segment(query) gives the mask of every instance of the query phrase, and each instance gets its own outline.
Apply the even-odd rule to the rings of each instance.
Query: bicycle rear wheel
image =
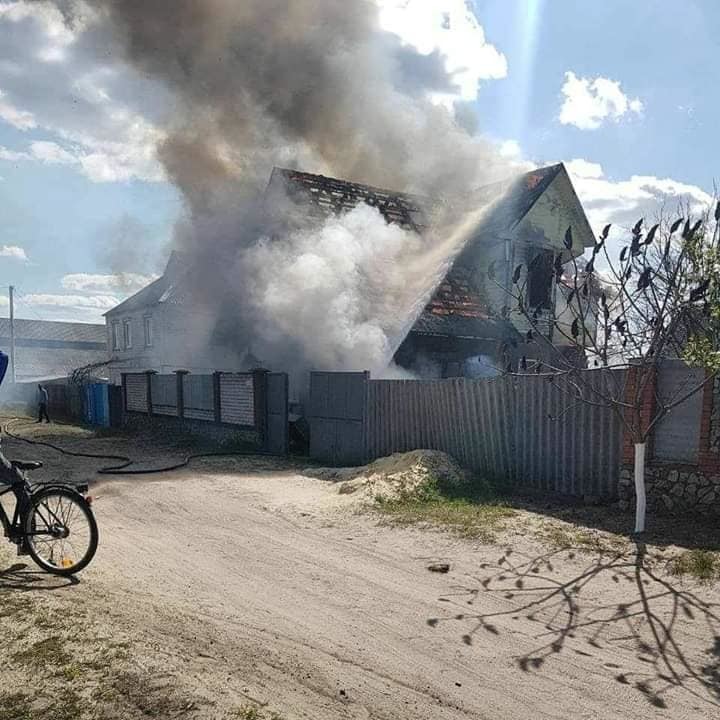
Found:
[[[64,576],[72,575],[84,569],[94,557],[98,542],[98,531],[97,524],[89,504],[83,496],[70,488],[50,487],[34,493],[31,497],[31,502],[25,522],[25,541],[27,549],[36,564],[49,573]]]

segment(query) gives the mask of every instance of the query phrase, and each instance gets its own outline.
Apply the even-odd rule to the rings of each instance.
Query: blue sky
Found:
[[[565,160],[592,222],[628,224],[634,218],[652,213],[666,198],[700,207],[712,194],[717,150],[716,130],[720,4],[712,0],[687,0],[680,6],[652,0],[544,0],[379,0],[382,26],[425,54],[438,49],[458,88],[454,95],[435,99],[448,107],[459,101],[478,115],[478,132],[496,142],[498,151],[519,167]],[[182,214],[182,199],[165,177],[154,150],[172,110],[172,100],[162,89],[99,50],[84,27],[67,28],[53,4],[0,0],[0,285],[19,287],[19,317],[100,321],[102,313],[160,272],[170,244],[174,222]]]

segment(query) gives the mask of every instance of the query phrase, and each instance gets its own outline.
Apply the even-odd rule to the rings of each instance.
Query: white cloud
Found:
[[[593,178],[600,178],[604,175],[602,166],[598,163],[590,162],[583,159],[574,159],[564,163],[570,175],[576,178],[582,178],[586,179]]]
[[[644,175],[633,175],[629,179],[615,180],[607,177],[600,164],[580,159],[576,159],[565,163],[567,169],[593,228],[598,232],[607,222],[626,229],[643,216],[647,221],[652,221],[663,207],[673,213],[680,205],[684,211],[687,206],[696,217],[713,204],[713,197],[700,187],[668,178]]]
[[[121,294],[130,294],[139,290],[157,278],[157,275],[149,276],[133,273],[99,274],[76,273],[63,276],[61,283],[63,289],[79,292],[102,294],[116,293]]]
[[[12,150],[3,146],[0,146],[0,160],[4,160],[10,162],[18,162],[31,159],[29,155],[24,152],[20,152]]]
[[[37,127],[37,123],[32,113],[18,108],[6,100],[4,101],[5,93],[0,89],[0,119],[20,130],[27,130]]]
[[[519,143],[516,140],[510,139],[500,142],[498,147],[500,155],[511,160],[519,160],[522,156],[522,151]]]
[[[56,307],[80,309],[89,309],[106,311],[119,303],[118,298],[108,295],[94,295],[90,296],[82,295],[58,294],[29,294],[23,295],[22,299],[25,304],[37,307]]]
[[[559,117],[561,123],[587,130],[599,128],[605,120],[618,121],[626,115],[640,115],[643,110],[643,105],[639,98],[630,99],[621,89],[620,82],[599,76],[595,78],[579,78],[572,72],[566,72],[562,92],[564,98]]]
[[[437,100],[450,103],[458,98],[471,101],[477,98],[479,81],[502,78],[507,75],[507,62],[505,56],[486,40],[484,30],[465,0],[377,0],[380,10],[380,22],[382,28],[399,36],[403,42],[414,47],[422,54],[428,54],[436,50],[445,55],[445,67],[459,89],[458,94],[451,97],[438,95]]]
[[[14,161],[33,159],[46,163],[62,163],[74,167],[94,182],[114,182],[138,179],[152,182],[165,181],[165,175],[156,154],[157,144],[164,136],[150,117],[160,118],[166,110],[166,94],[149,79],[139,76],[118,61],[114,63],[111,47],[107,51],[108,62],[98,65],[96,52],[98,15],[90,3],[75,0],[74,24],[70,27],[55,4],[44,2],[0,2],[0,43],[4,57],[13,59],[0,63],[0,123],[7,122],[21,129],[37,128],[46,131],[49,136],[31,145],[29,153],[13,156]]]
[[[42,162],[49,164],[73,164],[79,161],[76,157],[56,143],[47,141],[37,141],[30,144],[30,149],[31,153],[34,158]]]
[[[3,245],[0,249],[0,257],[9,258],[26,262],[28,259],[27,255],[24,249],[18,246],[10,245]]]

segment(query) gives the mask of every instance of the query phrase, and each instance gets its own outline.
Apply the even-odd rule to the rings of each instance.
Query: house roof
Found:
[[[35,381],[66,377],[75,369],[95,363],[102,362],[108,359],[106,325],[36,320],[16,319],[14,323],[15,327],[15,359],[16,377],[18,381]],[[0,318],[0,349],[9,354],[10,350],[10,321],[6,318]]]
[[[397,192],[320,175],[275,167],[272,172],[269,187],[280,181],[294,200],[307,201],[323,215],[343,212],[351,209],[363,202],[378,209],[388,223],[392,223],[417,231],[423,230],[429,223],[440,202],[424,196]],[[482,230],[509,230],[521,221],[557,176],[564,168],[562,162],[554,165],[536,169],[513,179],[489,184],[470,192],[465,196],[451,200],[459,205],[476,205],[497,201],[482,223]]]
[[[422,196],[392,191],[375,187],[310,173],[275,167],[272,172],[268,187],[272,187],[280,181],[292,199],[308,203],[321,215],[326,216],[350,210],[362,203],[376,207],[388,223],[396,224],[418,232],[425,228],[437,203]]]
[[[105,326],[101,324],[94,324],[24,319],[14,319],[16,343],[26,340],[41,342],[80,343],[92,345],[101,345],[104,349],[107,343]],[[10,321],[6,318],[0,318],[0,340],[10,338]]]
[[[535,169],[509,181],[502,181],[484,186],[469,195],[468,200],[475,203],[497,201],[483,220],[481,228],[483,232],[500,233],[511,230],[515,226],[523,219],[554,180],[564,169],[563,163]]]
[[[149,307],[158,303],[170,285],[170,277],[163,275],[104,314],[105,316],[109,316],[117,314],[122,314]]]
[[[160,277],[104,314],[105,317],[127,313],[147,308],[165,300],[169,294],[187,270],[186,259],[181,252],[172,251],[164,272]]]
[[[69,377],[77,369],[109,360],[107,348],[92,350],[81,350],[70,348],[55,348],[50,352],[45,352],[41,349],[23,346],[18,346],[16,350],[16,379],[20,382],[38,381]],[[7,352],[9,348],[3,345],[3,350]]]
[[[442,202],[418,195],[403,193],[296,170],[275,167],[271,175],[265,200],[270,199],[271,191],[279,186],[291,197],[322,217],[347,211],[363,202],[377,209],[388,222],[419,233],[429,225]],[[484,299],[476,291],[461,262],[455,262],[433,297],[411,329],[415,333],[481,338],[494,337],[502,329],[508,333],[512,327],[509,323],[493,318]],[[493,203],[477,231],[468,235],[466,249],[482,237],[492,236],[501,237],[520,223],[559,174],[566,171],[560,163],[531,171],[510,180],[487,185],[470,192],[466,196],[452,199],[460,207],[475,207],[487,203]],[[123,313],[182,297],[182,280],[177,269],[182,263],[172,257],[167,267],[174,265],[174,272],[166,271],[165,275],[110,311],[107,315]]]

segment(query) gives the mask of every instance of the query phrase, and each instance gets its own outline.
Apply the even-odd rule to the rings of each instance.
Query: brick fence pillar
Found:
[[[184,418],[184,377],[190,372],[186,370],[176,370],[174,372],[176,376],[176,407],[177,417]]]
[[[268,407],[267,387],[268,381],[268,371],[264,369],[257,369],[253,371],[253,395],[254,405],[255,427],[260,439],[260,445],[264,448],[267,443]]]
[[[127,403],[127,373],[122,373],[121,376],[122,408],[124,414],[128,410]]]
[[[700,430],[698,464],[701,471],[710,474],[720,474],[720,378],[716,377],[707,381],[703,389],[702,408]]]
[[[153,416],[152,389],[152,376],[158,373],[154,370],[149,370],[145,372],[146,376],[146,390],[147,412],[149,416]]]
[[[221,423],[222,419],[221,387],[221,379],[222,373],[218,371],[213,373],[213,397],[214,417],[214,421],[219,424]]]

